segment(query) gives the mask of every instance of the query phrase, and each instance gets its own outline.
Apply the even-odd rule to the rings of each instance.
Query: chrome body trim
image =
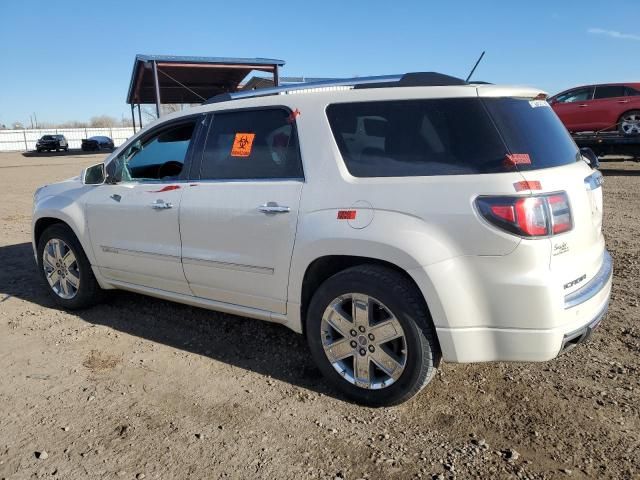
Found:
[[[567,309],[574,307],[589,300],[599,293],[607,284],[612,277],[613,269],[613,262],[609,253],[605,249],[603,257],[603,262],[601,267],[597,274],[586,284],[577,290],[565,296],[564,303],[564,308]]]
[[[198,258],[184,257],[177,256],[152,252],[147,252],[120,248],[101,245],[100,248],[106,253],[119,254],[158,259],[168,261],[200,266],[212,267],[270,275],[274,274],[274,268],[268,267],[240,264]]]
[[[250,265],[240,264],[198,258],[184,257],[182,259],[183,264],[185,264],[218,268],[240,271],[270,275],[274,275],[274,268],[268,267]]]
[[[174,255],[157,253],[153,252],[149,252],[126,249],[102,245],[100,247],[102,251],[106,253],[119,254],[142,257],[149,258],[159,259],[167,261],[176,262],[180,263],[180,257]]]

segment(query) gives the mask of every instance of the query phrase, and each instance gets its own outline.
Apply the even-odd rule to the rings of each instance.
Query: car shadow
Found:
[[[318,369],[313,365],[304,337],[280,325],[193,307],[122,291],[114,291],[104,303],[85,310],[69,312],[87,323],[107,326],[115,330],[195,354],[200,355],[333,397],[343,399],[327,387]],[[48,292],[48,287],[37,271],[30,242],[0,247],[0,264],[4,265],[0,272],[0,304],[14,297],[48,308],[58,308]]]
[[[89,156],[103,153],[106,154],[110,153],[114,150],[98,150],[84,151],[81,149],[70,149],[67,151],[58,151],[60,152],[52,151],[45,151],[41,152],[35,151],[30,151],[22,152],[22,156],[31,158],[32,157],[55,157],[76,156],[80,156],[84,155]]]

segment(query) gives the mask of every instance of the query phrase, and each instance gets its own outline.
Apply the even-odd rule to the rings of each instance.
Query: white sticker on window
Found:
[[[550,106],[546,100],[533,100],[529,101],[529,103],[532,108],[543,107],[548,107]]]

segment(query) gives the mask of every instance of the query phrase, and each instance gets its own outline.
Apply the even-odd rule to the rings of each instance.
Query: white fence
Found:
[[[134,132],[132,127],[115,127],[111,128],[71,128],[49,129],[2,130],[0,130],[0,151],[26,151],[35,150],[36,141],[44,135],[51,134],[61,134],[65,136],[71,149],[80,148],[82,139],[94,136],[107,136],[113,139],[115,145],[118,146],[126,141]]]

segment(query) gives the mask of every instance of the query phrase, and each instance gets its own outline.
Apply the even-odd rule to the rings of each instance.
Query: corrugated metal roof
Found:
[[[239,84],[251,71],[256,70],[271,72],[285,64],[284,60],[262,58],[213,57],[160,55],[150,55],[138,54],[135,58],[127,98],[127,104],[141,103],[146,104],[155,103],[155,93],[152,66],[154,62],[158,65],[158,72],[161,103],[199,103],[206,99],[221,93],[236,91]]]

